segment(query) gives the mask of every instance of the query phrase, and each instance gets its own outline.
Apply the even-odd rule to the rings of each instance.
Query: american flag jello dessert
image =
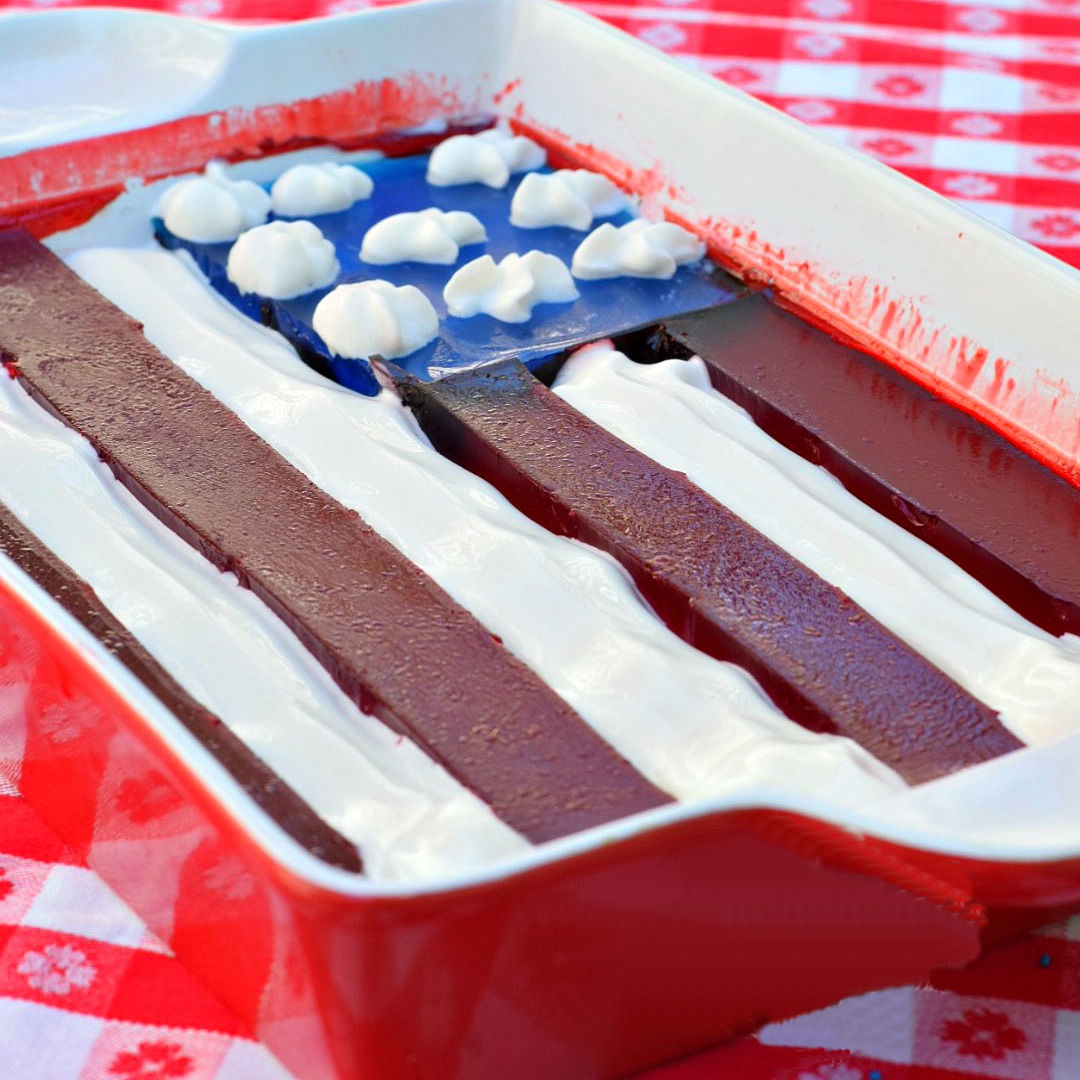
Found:
[[[382,159],[311,153],[261,166],[261,183],[225,167],[123,196],[87,225],[42,244],[17,231],[0,240],[0,348],[10,375],[0,397],[1,499],[61,594],[92,591],[110,628],[166,703],[212,730],[220,717],[240,784],[270,775],[277,794],[260,801],[294,838],[331,861],[381,879],[417,879],[496,861],[526,847],[667,804],[753,790],[808,792],[831,807],[876,806],[918,785],[1057,738],[1080,725],[1077,581],[1067,553],[1080,528],[1077,491],[980,424],[737,282],[708,261],[694,233],[642,215],[630,197],[596,172],[548,166],[538,144],[498,128],[450,137],[422,156]]]

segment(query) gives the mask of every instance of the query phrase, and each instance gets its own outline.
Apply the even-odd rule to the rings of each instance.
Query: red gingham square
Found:
[[[18,927],[9,934],[0,956],[0,982],[6,993],[64,1009],[102,1016],[106,1015],[133,954],[93,940],[34,927]]]
[[[997,998],[963,997],[927,991],[918,996],[913,1060],[916,1064],[935,1066],[984,1077],[998,1077],[1012,1080],[1051,1080],[1055,1015],[1053,1008]]]
[[[22,921],[50,875],[56,868],[45,862],[20,858],[12,855],[0,854],[0,924],[7,926],[16,926]]]
[[[215,1080],[231,1040],[226,1036],[206,1031],[150,1027],[126,1023],[107,1023],[101,1031],[80,1074],[80,1080],[164,1080]]]

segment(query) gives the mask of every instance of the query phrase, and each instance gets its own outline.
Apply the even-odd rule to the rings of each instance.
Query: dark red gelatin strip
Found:
[[[402,376],[399,386],[433,443],[448,456],[494,483],[524,512],[551,530],[574,537],[612,553],[628,570],[645,597],[672,630],[710,654],[746,667],[789,716],[812,729],[849,735],[910,782],[922,782],[1013,750],[1022,745],[998,722],[997,716],[884,628],[849,599],[687,480],[629,447],[571,408],[514,360],[426,383]]]
[[[667,320],[652,342],[655,357],[697,354],[705,360],[714,386],[749,411],[767,433],[800,455],[827,468],[858,498],[955,561],[1030,621],[1055,634],[1080,632],[1080,491],[970,415],[951,406],[881,362],[842,343],[760,297]]]
[[[98,598],[91,587],[28,530],[6,507],[0,504],[0,549],[96,638],[154,694],[210,752],[243,789],[280,827],[312,854],[330,864],[354,872],[362,871],[362,861],[355,845],[320,818],[313,809],[215,715],[193,698],[156,660]]]
[[[604,743],[573,710],[426,575],[350,511],[312,484],[146,340],[136,325],[24,232],[0,234],[0,347],[5,363],[38,401],[88,438],[116,475],[148,508],[223,570],[232,571],[279,615],[359,706],[413,739],[521,834],[537,843],[671,801]]]

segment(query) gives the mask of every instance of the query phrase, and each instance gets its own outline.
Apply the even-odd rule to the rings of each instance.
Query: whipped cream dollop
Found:
[[[363,261],[375,265],[386,265],[407,261],[444,265],[450,265],[457,261],[460,247],[485,242],[488,236],[483,225],[473,214],[462,211],[445,211],[432,207],[421,211],[405,212],[388,216],[375,224],[366,232],[361,245],[360,256]]]
[[[411,285],[398,287],[384,280],[372,280],[338,286],[319,302],[313,314],[313,328],[332,352],[346,359],[364,359],[377,355],[390,360],[408,355],[436,338],[438,331],[438,317],[432,304],[420,290]]]
[[[658,279],[672,278],[678,267],[698,260],[705,255],[705,246],[697,236],[680,226],[667,222],[654,222],[638,219],[618,227],[610,223],[601,224],[581,242],[574,254],[571,267],[574,277],[585,280],[597,280],[623,276]]]
[[[578,168],[577,170],[560,170],[549,174],[531,173],[523,178],[512,198],[510,220],[513,225],[523,228],[540,228],[554,226],[563,226],[583,231],[590,227],[594,218],[611,216],[625,209],[628,204],[627,196],[602,174]]]
[[[270,190],[272,210],[275,214],[287,217],[299,217],[343,211],[350,208],[355,202],[369,198],[374,189],[373,180],[356,166],[327,162],[318,164],[302,163],[289,168],[274,182]]]
[[[542,167],[546,160],[546,154],[542,147],[527,137],[514,134],[504,128],[496,127],[474,135],[457,135],[443,141],[433,149],[430,156],[426,176],[428,183],[437,186],[453,186],[471,183],[480,183],[492,188],[500,189],[506,186],[512,174]]]
[[[276,299],[289,299],[329,285],[334,281],[340,268],[333,245],[312,222],[300,221],[274,221],[254,227],[241,235],[230,249],[226,269],[227,277],[244,294],[252,293]]]
[[[214,243],[235,240],[242,232],[266,221],[271,207],[271,199],[267,191],[253,181],[229,179],[220,163],[209,163],[202,175],[181,180],[166,190],[156,209],[171,234],[194,243]]]
[[[534,306],[543,303],[566,303],[577,299],[579,295],[568,268],[556,255],[533,250],[521,255],[512,252],[496,263],[491,255],[484,255],[468,263],[456,271],[444,288],[443,295],[450,315],[466,318],[482,313],[504,322],[519,323],[529,321]]]

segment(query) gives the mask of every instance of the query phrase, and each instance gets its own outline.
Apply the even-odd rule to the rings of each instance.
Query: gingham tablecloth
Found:
[[[650,4],[576,3],[580,7],[902,171],[1074,266],[1080,267],[1080,0],[1000,0],[949,4],[940,0],[657,0]],[[77,862],[22,799],[15,783],[0,782],[0,1079],[5,1080],[287,1080],[288,1074],[182,967],[90,870]],[[856,998],[650,1073],[640,1080],[937,1080],[990,1077],[1023,1080],[1080,1080],[1080,925],[1080,918],[993,949],[965,970],[939,973],[929,987],[894,989]],[[199,16],[258,21],[301,18],[380,5],[364,0],[148,0],[125,5]],[[78,5],[65,0],[4,5],[53,8]]]

